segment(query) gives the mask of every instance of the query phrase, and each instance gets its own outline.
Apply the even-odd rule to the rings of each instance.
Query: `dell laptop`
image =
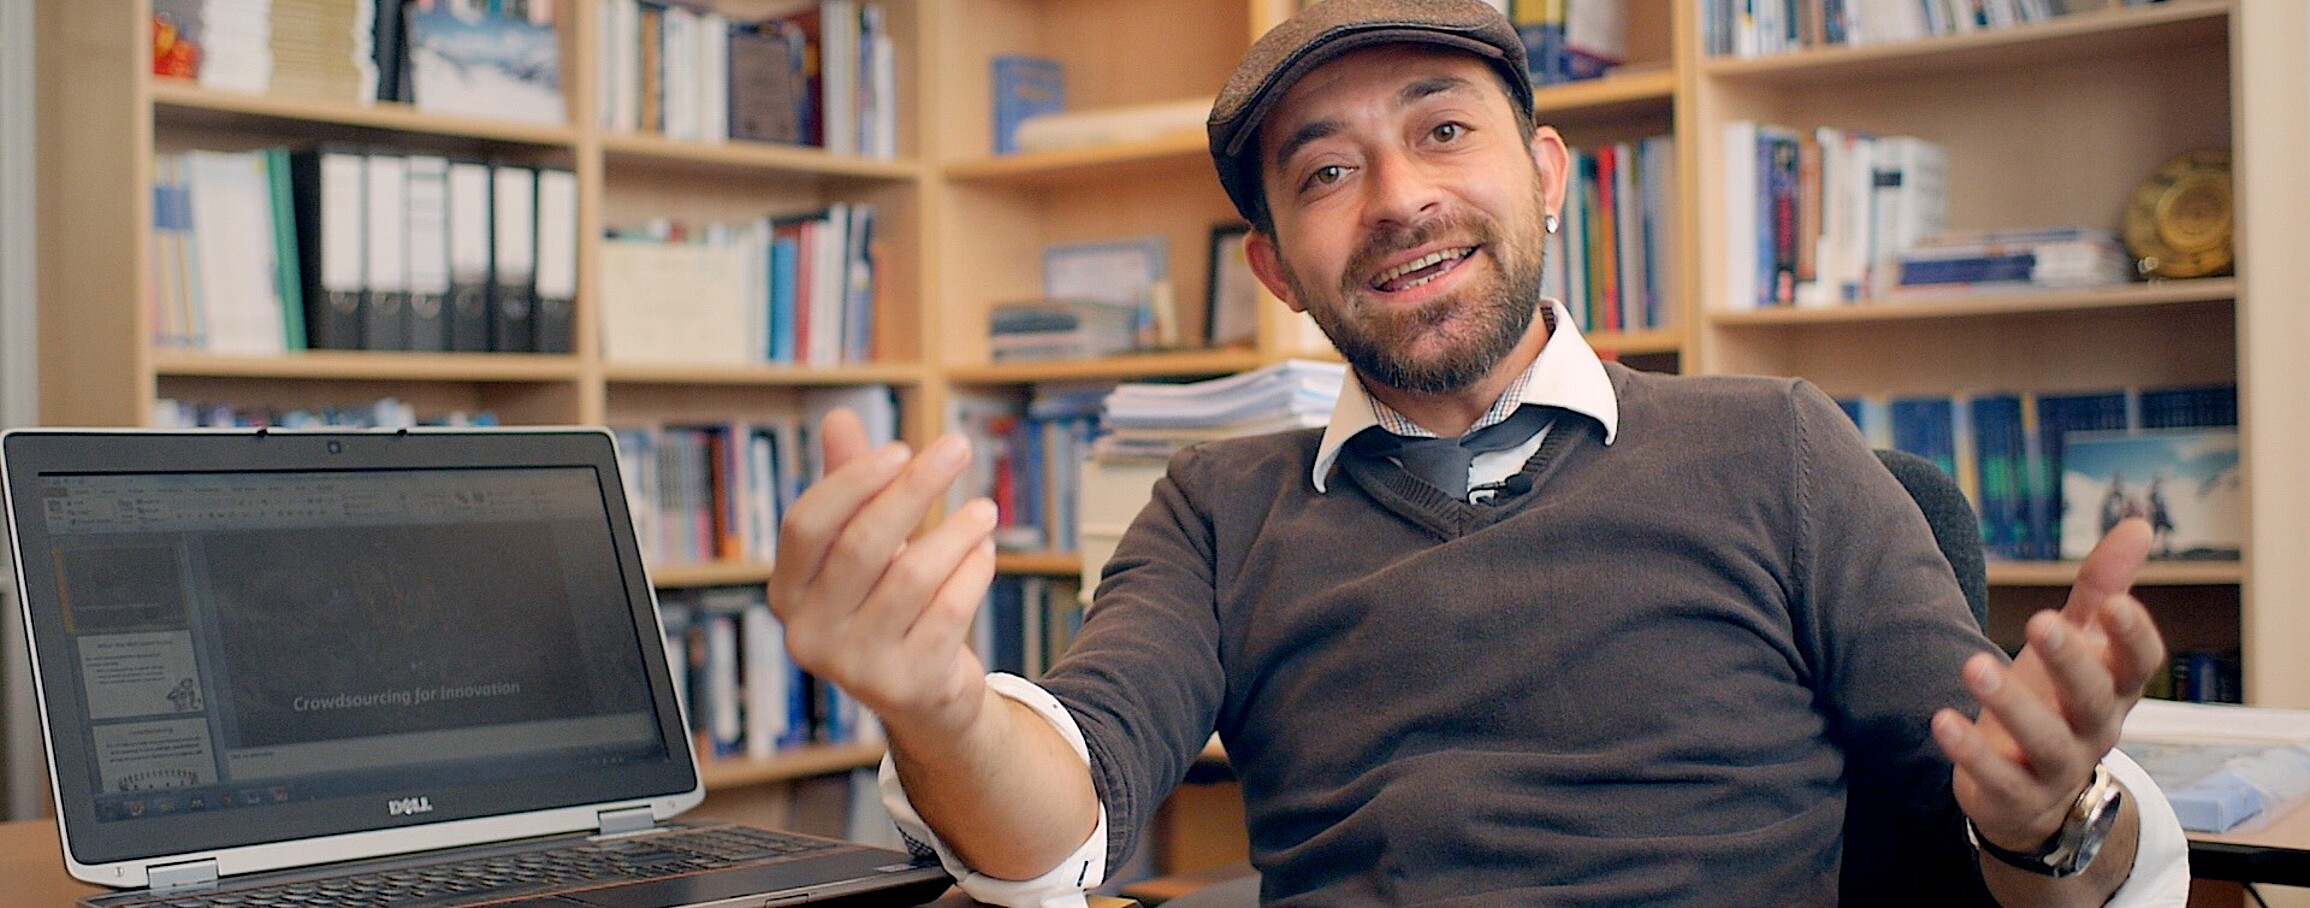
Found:
[[[914,904],[939,896],[950,882],[935,864],[895,850],[720,824],[669,822],[704,796],[619,477],[613,436],[600,430],[170,431],[33,429],[0,434],[0,471],[66,863],[73,877],[121,890],[83,900],[87,906],[500,905],[524,908],[646,908],[813,903]]]

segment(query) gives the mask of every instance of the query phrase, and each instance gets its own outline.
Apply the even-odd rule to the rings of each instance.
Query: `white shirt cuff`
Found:
[[[2129,877],[2106,904],[2106,908],[2178,908],[2188,903],[2190,886],[2188,843],[2177,816],[2161,789],[2137,763],[2121,751],[2113,750],[2102,760],[2112,776],[2122,783],[2138,808],[2140,831],[2135,860]]]
[[[932,831],[910,804],[890,757],[886,756],[881,765],[878,782],[885,806],[909,842],[929,847],[964,892],[977,901],[1012,908],[1079,908],[1086,905],[1084,892],[1105,883],[1108,819],[1103,803],[1099,809],[1097,824],[1087,840],[1074,853],[1039,878],[1022,881],[1004,880],[972,871]],[[1047,691],[1020,676],[991,672],[985,680],[996,694],[1027,706],[1059,732],[1088,768],[1088,748],[1078,725],[1061,703]]]

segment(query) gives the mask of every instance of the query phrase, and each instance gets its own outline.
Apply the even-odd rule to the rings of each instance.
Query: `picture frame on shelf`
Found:
[[[2061,489],[2063,503],[2062,558],[2082,559],[2106,532],[2120,520],[2137,515],[2151,521],[2154,535],[2149,555],[2153,559],[2192,561],[2236,561],[2241,557],[2243,529],[2240,504],[2243,495],[2237,429],[2231,427],[2139,431],[2082,431],[2066,433],[2063,443]]]
[[[1144,350],[1177,347],[1178,339],[1176,311],[1168,269],[1168,240],[1160,234],[1121,239],[1057,244],[1044,249],[1043,296],[1053,300],[1091,300],[1135,307],[1139,311],[1136,348]]]
[[[1213,228],[1209,245],[1209,261],[1205,321],[1208,344],[1211,348],[1250,347],[1257,343],[1259,284],[1250,267],[1245,245],[1251,228],[1242,224],[1225,224]]]

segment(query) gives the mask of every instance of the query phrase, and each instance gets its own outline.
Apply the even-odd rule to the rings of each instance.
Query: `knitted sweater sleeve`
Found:
[[[1959,669],[1965,658],[1993,648],[1976,625],[1919,509],[1832,402],[1810,384],[1794,382],[1789,397],[1794,507],[1792,611],[1819,677],[1822,704],[1847,757],[1848,800],[1841,888],[1849,902],[1897,897],[1920,904],[1993,904],[1983,884],[1952,792],[1951,767],[1929,737],[1929,716],[1944,705],[1975,713],[1978,709],[1961,686]]]
[[[1188,493],[1207,464],[1193,448],[1176,456],[1102,572],[1096,600],[1068,654],[1045,675],[1041,684],[1069,708],[1084,735],[1095,786],[1109,818],[1108,867],[1118,867],[1132,853],[1155,810],[1180,780],[1213,731],[1225,691],[1214,590],[1214,557],[1211,520]]]

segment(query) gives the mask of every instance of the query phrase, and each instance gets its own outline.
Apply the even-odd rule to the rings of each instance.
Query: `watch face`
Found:
[[[2193,278],[2229,273],[2233,263],[2233,200],[2230,173],[2230,155],[2225,149],[2189,152],[2165,163],[2136,190],[2125,212],[2124,239],[2143,276],[2162,278]]]

